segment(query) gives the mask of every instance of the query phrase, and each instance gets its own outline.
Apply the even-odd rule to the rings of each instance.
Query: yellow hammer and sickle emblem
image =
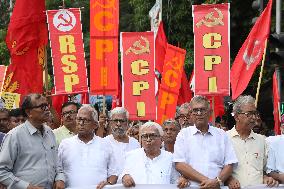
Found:
[[[115,0],[108,0],[108,3],[102,4],[96,1],[93,3],[92,2],[92,6],[91,4],[92,8],[96,8],[94,7],[98,6],[105,9],[110,8],[115,8]]]
[[[138,55],[146,53],[150,53],[150,45],[148,39],[142,36],[141,35],[141,39],[144,40],[145,44],[145,46],[141,45],[141,41],[139,40],[135,41],[131,47],[126,50],[125,54],[127,55],[131,52],[132,52],[136,55]]]
[[[208,27],[213,27],[218,25],[222,25],[223,26],[224,24],[223,19],[224,15],[222,13],[218,8],[214,8],[214,10],[218,13],[218,17],[216,17],[214,16],[214,12],[211,12],[207,14],[204,18],[205,19],[201,19],[196,25],[198,29],[201,25],[204,25]]]

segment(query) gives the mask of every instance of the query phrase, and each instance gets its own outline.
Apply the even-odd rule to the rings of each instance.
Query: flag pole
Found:
[[[45,45],[44,47],[44,75],[45,81],[44,86],[45,84],[45,89],[46,95],[52,95],[47,93],[50,91],[48,89],[48,73],[47,58],[47,49]]]
[[[267,43],[267,39],[265,40],[265,44],[262,60],[261,70],[260,73],[258,83],[256,95],[255,106],[257,109],[257,106],[259,98],[259,94],[261,82],[263,74],[263,71],[265,59],[266,53]]]
[[[212,96],[212,123],[215,127],[215,98],[216,97]]]

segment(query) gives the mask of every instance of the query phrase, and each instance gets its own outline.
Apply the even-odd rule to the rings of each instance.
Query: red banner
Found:
[[[162,79],[159,91],[158,104],[158,115],[157,122],[161,124],[167,119],[175,117],[176,107],[178,99],[180,87],[181,87],[181,81],[183,70],[184,61],[186,52],[185,50],[178,48],[169,44],[168,43],[167,47],[164,64],[163,69]]]
[[[215,95],[228,96],[230,93],[229,70],[230,72],[230,48],[229,43],[230,39],[229,30],[230,32],[229,23],[229,4],[214,4],[210,5],[193,5],[194,35],[194,59],[195,81],[195,95]]]
[[[106,95],[118,95],[118,34],[119,12],[119,0],[106,1],[104,0],[91,0],[90,3],[90,72],[91,76],[90,83],[90,89],[91,93],[95,94]]]
[[[2,92],[2,88],[4,83],[5,76],[7,68],[7,66],[1,65],[0,66],[0,92]]]
[[[55,84],[55,94],[61,94],[82,93],[88,91],[87,72],[85,60],[84,48],[83,43],[83,37],[80,16],[81,14],[80,9],[69,9],[53,10],[47,11],[48,23],[50,35],[50,41],[52,52],[52,57],[53,61]]]
[[[129,111],[130,119],[135,120],[155,120],[156,118],[155,86],[154,61],[154,32],[126,32],[121,34],[122,38],[121,39],[122,47],[121,51],[122,61],[123,83],[122,91],[123,97],[123,106]]]

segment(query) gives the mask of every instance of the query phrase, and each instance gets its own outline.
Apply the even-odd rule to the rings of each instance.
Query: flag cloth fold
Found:
[[[45,12],[45,0],[31,0],[27,1],[17,0],[15,4],[8,28],[6,39],[6,43],[11,55],[11,63],[8,67],[3,90],[8,92],[17,93],[24,95],[35,92],[42,93],[43,89],[43,78],[42,74],[44,61],[45,52],[43,46],[47,44],[48,39],[47,36],[47,32]]]
[[[279,89],[278,82],[276,74],[276,72],[274,72],[273,77],[273,106],[274,124],[274,131],[276,135],[280,135],[281,134],[280,125],[280,100]]]
[[[236,99],[246,88],[256,68],[259,64],[262,58],[265,48],[265,42],[270,34],[271,12],[272,4],[272,0],[269,0],[268,4],[256,22],[244,43],[238,53],[232,66],[230,75],[232,94],[232,100]]]
[[[161,21],[159,25],[159,26],[155,40],[155,68],[161,75],[163,71],[163,66],[166,52],[167,44],[167,38],[164,31],[163,22]]]
[[[185,71],[183,70],[181,81],[181,86],[179,92],[178,100],[177,105],[179,106],[186,102],[190,102],[190,99],[191,101],[193,91],[190,88],[190,87]]]

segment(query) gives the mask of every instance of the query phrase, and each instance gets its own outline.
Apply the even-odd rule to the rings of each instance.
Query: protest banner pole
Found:
[[[215,127],[215,98],[216,97],[212,96],[212,123]]]
[[[261,70],[260,73],[258,83],[256,95],[255,105],[256,109],[257,107],[259,96],[260,87],[263,74],[263,71],[265,59],[266,53],[267,43],[267,39],[265,40],[265,44],[262,60]]]
[[[48,78],[48,73],[47,58],[47,49],[45,45],[44,50],[44,74],[45,84],[44,82],[45,87],[45,91],[46,95],[51,95],[47,93],[49,92],[48,90],[48,81],[49,83]]]
[[[105,112],[107,111],[105,111],[106,105],[106,98],[104,94],[103,97],[103,107],[102,112],[103,110],[103,115],[107,115],[106,114]]]

